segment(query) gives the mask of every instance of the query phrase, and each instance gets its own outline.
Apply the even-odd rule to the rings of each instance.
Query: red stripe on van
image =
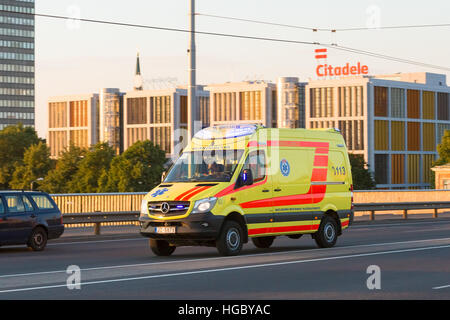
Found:
[[[182,201],[186,201],[190,199],[197,194],[210,188],[212,186],[202,186],[204,187],[200,187],[187,195],[181,199]]]
[[[312,226],[313,225],[301,225],[299,226],[292,226],[272,227],[262,228],[250,229],[248,232],[249,235],[255,235],[269,233],[289,232],[300,231],[307,231],[311,230]]]
[[[271,140],[264,143],[260,143],[257,141],[251,141],[246,145],[249,147],[263,147],[268,146],[289,147],[306,147],[325,148],[328,150],[329,146],[328,142],[303,141],[279,141]]]
[[[255,183],[249,186],[245,186],[238,189],[234,189],[235,185],[236,184],[233,184],[227,187],[215,195],[215,197],[220,197],[234,193],[238,191],[240,191],[248,189],[261,185],[265,184],[267,181],[267,171],[266,173],[266,177],[261,181],[257,183]]]
[[[329,148],[317,148],[315,152],[315,154],[328,154],[329,152]]]
[[[314,162],[313,166],[316,167],[327,167],[328,165],[328,155],[315,155]]]
[[[323,181],[327,181],[327,168],[313,168],[312,172],[311,181],[314,182]]]
[[[195,187],[193,188],[188,190],[184,192],[174,199],[175,201],[179,201],[180,200],[185,196],[199,188],[200,187]]]
[[[324,199],[326,192],[326,185],[312,185],[307,193],[303,194],[295,195],[284,196],[273,198],[264,199],[251,201],[242,203],[240,205],[242,209],[251,208],[276,207],[279,206],[300,205],[307,204],[312,204],[320,202]]]

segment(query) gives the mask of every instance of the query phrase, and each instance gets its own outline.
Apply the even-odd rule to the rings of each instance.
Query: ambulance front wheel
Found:
[[[224,256],[231,256],[239,254],[242,248],[243,244],[243,233],[241,225],[235,221],[229,220],[225,221],[221,232],[216,242],[216,246],[220,254]]]
[[[175,251],[176,247],[174,246],[170,246],[168,242],[164,240],[162,240],[150,239],[149,241],[150,247],[153,253],[158,256],[169,256]]]
[[[333,217],[329,216],[324,216],[319,227],[318,231],[314,234],[314,238],[317,245],[321,248],[328,248],[332,247],[336,244],[338,233],[338,226],[336,221]]]
[[[268,248],[273,244],[275,237],[273,236],[269,236],[265,237],[262,237],[252,238],[252,241],[254,245],[258,248]]]

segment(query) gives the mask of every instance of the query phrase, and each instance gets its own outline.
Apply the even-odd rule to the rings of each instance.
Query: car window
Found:
[[[25,212],[25,208],[23,203],[22,198],[16,195],[6,195],[5,198],[9,213],[14,213]]]
[[[31,197],[36,204],[38,208],[42,210],[49,209],[54,209],[55,207],[48,197],[45,195],[32,195]]]
[[[250,152],[248,156],[244,165],[243,169],[249,169],[252,171],[253,181],[256,182],[260,181],[264,179],[266,174],[266,170],[265,155],[264,151],[258,150],[259,151],[254,151]]]
[[[5,207],[4,207],[2,198],[0,196],[0,214],[4,214],[5,212]]]
[[[26,196],[22,196],[23,204],[24,202],[25,211],[27,212],[34,211],[34,209],[30,201]]]

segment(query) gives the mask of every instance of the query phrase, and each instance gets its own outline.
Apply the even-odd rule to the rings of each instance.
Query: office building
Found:
[[[277,82],[277,123],[276,127],[281,128],[305,128],[305,89],[306,83],[301,83],[297,77],[280,77]]]
[[[441,190],[450,190],[450,163],[447,164],[433,167],[431,170],[434,171],[435,175],[435,188]]]
[[[27,126],[34,127],[35,119],[35,105],[34,98],[35,82],[34,29],[35,20],[33,15],[35,4],[34,0],[1,0],[0,3],[0,130],[9,125],[13,125],[21,123]]]
[[[123,115],[123,92],[122,94],[118,88],[105,88],[100,91],[99,98],[99,121],[98,125],[99,131],[99,141],[106,142],[115,150],[116,154],[120,154],[123,150],[123,133],[122,129]]]
[[[205,90],[210,91],[210,105],[211,103],[210,113],[211,125],[236,124],[260,124],[269,127],[276,125],[276,118],[277,114],[276,107],[276,85],[272,83],[263,81],[246,81],[233,83],[213,84],[206,86]]]
[[[185,146],[187,139],[179,138],[184,134],[176,129],[187,129],[187,90],[184,88],[174,88],[165,90],[138,90],[127,92],[124,96],[124,120],[123,124],[124,146],[124,151],[137,141],[150,140],[161,147],[165,151],[167,156],[171,156],[175,152]],[[209,92],[203,90],[203,86],[198,86],[197,91],[197,103],[199,110],[201,125],[202,128],[209,126]]]
[[[374,173],[378,188],[386,189],[419,188],[428,188],[430,184],[431,163],[437,158],[436,147],[440,142],[445,130],[450,130],[449,92],[450,88],[446,84],[446,75],[427,73],[401,73],[392,75],[358,76],[335,79],[310,81],[306,87],[306,128],[322,128],[335,127],[341,130],[350,152],[363,155]]]
[[[61,152],[65,150],[71,143],[82,148],[88,148],[92,145],[97,143],[99,133],[98,118],[99,94],[87,94],[85,95],[77,95],[57,97],[53,97],[48,100],[48,107],[49,119],[47,140],[53,158],[57,158]]]
[[[300,83],[297,77],[283,77],[278,79],[277,84],[264,81],[250,81],[231,83],[215,84],[209,85],[205,88],[210,92],[211,110],[211,125],[236,124],[259,124],[268,127],[291,128],[304,128],[305,90],[305,83]]]

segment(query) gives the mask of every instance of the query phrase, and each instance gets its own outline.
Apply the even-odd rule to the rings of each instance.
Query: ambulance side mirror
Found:
[[[248,169],[244,169],[241,173],[239,178],[240,182],[240,186],[251,185],[253,184],[253,178],[252,171]]]
[[[161,182],[163,182],[166,177],[167,173],[167,171],[164,171],[161,176]]]

